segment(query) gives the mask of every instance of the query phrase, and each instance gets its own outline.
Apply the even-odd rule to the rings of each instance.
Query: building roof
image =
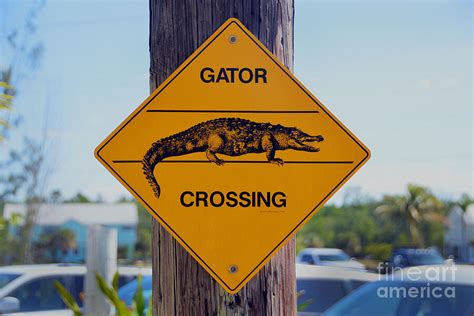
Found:
[[[40,204],[36,220],[36,225],[60,225],[70,221],[74,221],[85,225],[94,224],[111,225],[115,224],[124,225],[136,225],[138,222],[137,206],[133,203],[65,203],[63,204]],[[4,210],[3,218],[10,218],[15,213],[22,215],[26,214],[26,204],[6,204]]]

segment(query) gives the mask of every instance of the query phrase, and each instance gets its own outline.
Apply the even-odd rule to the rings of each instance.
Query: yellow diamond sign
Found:
[[[369,158],[369,150],[284,67],[238,20],[229,19],[126,119],[96,149],[96,157],[130,192],[229,293],[236,293],[285,243]]]

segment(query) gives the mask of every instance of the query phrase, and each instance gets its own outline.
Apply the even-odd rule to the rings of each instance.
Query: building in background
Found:
[[[117,229],[118,240],[119,258],[131,259],[133,256],[135,244],[137,240],[137,227],[138,221],[137,208],[134,203],[119,203],[115,204],[101,203],[66,203],[64,204],[40,204],[35,221],[35,227],[32,233],[32,242],[38,243],[45,239],[45,236],[51,235],[60,230],[68,230],[74,234],[74,245],[71,247],[50,247],[56,249],[48,249],[49,260],[64,262],[84,262],[86,253],[87,226],[97,224]],[[25,204],[6,204],[3,213],[4,218],[9,218],[15,213],[24,216],[27,208]],[[11,232],[15,234],[19,232]]]
[[[452,256],[456,260],[462,262],[474,263],[474,204],[470,204],[467,208],[465,212],[458,206],[454,207],[450,212],[448,216],[448,227],[445,233],[445,253]]]

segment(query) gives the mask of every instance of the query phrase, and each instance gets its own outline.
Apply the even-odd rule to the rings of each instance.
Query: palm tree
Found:
[[[66,252],[77,247],[75,233],[71,230],[67,228],[50,228],[43,231],[39,238],[38,242],[35,243],[35,248],[37,252],[38,257],[43,260],[51,260],[56,261],[61,258],[56,257],[58,252]]]
[[[53,236],[51,236],[51,240],[53,248],[58,249],[62,251],[67,251],[71,249],[73,249],[77,247],[76,241],[75,234],[72,230],[65,228],[60,228],[55,232]]]
[[[466,212],[469,205],[474,203],[474,198],[469,195],[470,194],[464,193],[463,193],[460,198],[457,202],[456,204],[458,204],[464,212]]]
[[[393,196],[389,195],[384,196],[381,204],[375,210],[375,214],[383,218],[402,222],[407,231],[412,243],[420,247],[425,247],[424,239],[419,229],[419,225],[422,221],[433,222],[439,222],[444,223],[447,219],[441,212],[443,208],[443,203],[439,200],[425,187],[409,184],[405,195],[397,195]]]

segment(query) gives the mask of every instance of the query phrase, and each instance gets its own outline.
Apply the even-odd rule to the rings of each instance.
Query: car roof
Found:
[[[379,278],[378,274],[350,269],[338,267],[328,266],[321,266],[302,264],[296,264],[296,275],[297,279],[336,279],[345,280],[347,279],[365,281],[375,281]]]
[[[388,275],[387,278],[382,278],[382,280],[407,281],[439,283],[448,283],[474,285],[474,266],[470,265],[442,264],[444,265],[433,265],[415,266],[397,270],[393,274],[393,276]]]
[[[15,265],[0,267],[0,273],[22,274],[27,275],[48,275],[55,274],[53,275],[62,274],[83,274],[87,271],[85,265],[75,264],[35,264],[31,265]],[[147,267],[127,266],[118,266],[119,274],[135,274],[140,273],[145,275],[151,274],[151,268]]]
[[[405,247],[401,247],[393,250],[394,253],[401,253],[414,254],[429,253],[436,252],[439,251],[435,248],[429,247],[431,248],[419,248]]]
[[[313,254],[317,255],[322,254],[337,254],[344,253],[344,251],[340,249],[336,248],[306,248],[302,250],[301,249],[300,254]]]

